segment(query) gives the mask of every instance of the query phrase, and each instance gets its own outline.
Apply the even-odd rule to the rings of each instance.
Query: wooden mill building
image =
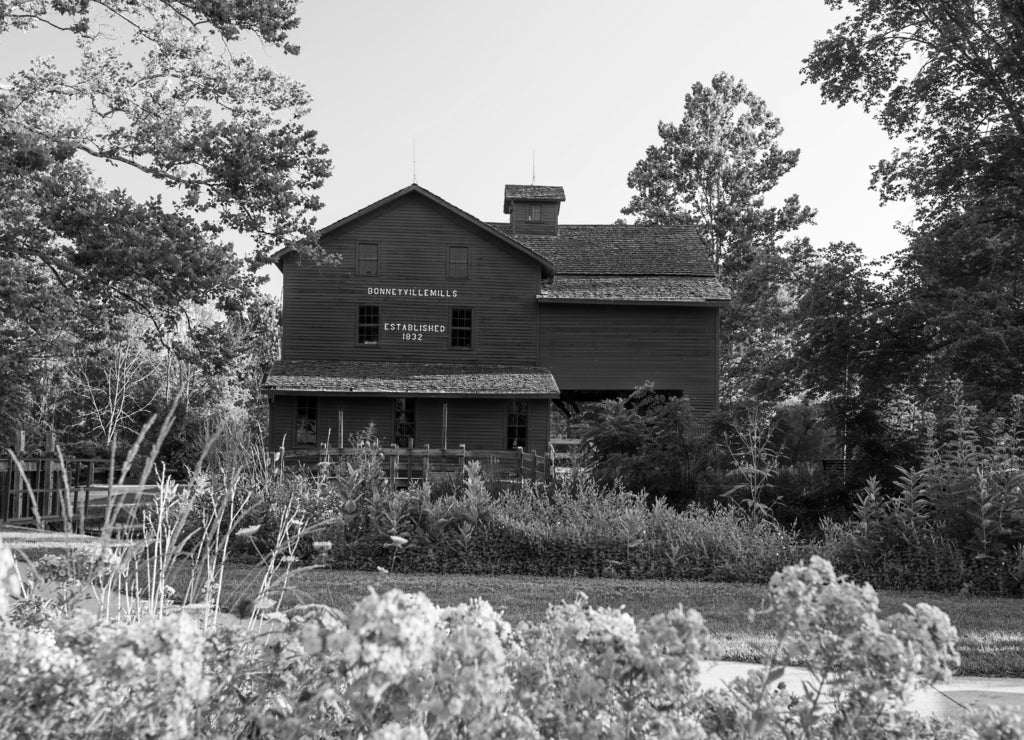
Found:
[[[324,228],[320,233],[322,249],[342,260],[322,263],[287,248],[274,256],[283,274],[282,355],[268,377],[271,446],[296,449],[332,446],[373,422],[383,445],[492,450],[548,450],[552,404],[625,394],[650,380],[660,392],[686,395],[697,412],[708,412],[718,406],[719,310],[728,300],[694,228],[681,226],[567,225],[559,223],[559,209],[565,197],[562,187],[508,185],[503,196],[507,223],[485,223],[414,183]]]

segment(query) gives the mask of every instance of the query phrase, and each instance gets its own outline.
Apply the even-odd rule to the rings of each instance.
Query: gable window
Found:
[[[357,254],[357,275],[362,276],[377,276],[379,273],[379,245],[376,243],[365,243],[361,242],[357,244],[356,252]]]
[[[447,277],[452,278],[469,278],[469,248],[466,246],[457,246],[453,245],[448,247]]]
[[[542,208],[540,204],[528,204],[528,221],[538,223],[542,221]]]
[[[453,308],[451,312],[450,333],[451,348],[472,348],[472,309],[466,308]]]
[[[295,436],[296,444],[300,446],[311,446],[317,443],[317,398],[299,397],[296,402],[296,423]]]
[[[402,398],[396,398],[394,405],[394,442],[400,447],[407,447],[415,442],[415,420],[416,412],[414,399]]]
[[[379,341],[380,327],[380,311],[379,306],[358,306],[357,329],[357,344],[362,345],[377,345]]]
[[[509,401],[507,405],[507,449],[512,450],[526,446],[528,437],[528,401]]]

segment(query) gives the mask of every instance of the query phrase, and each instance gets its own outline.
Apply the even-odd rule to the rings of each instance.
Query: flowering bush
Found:
[[[11,737],[52,738],[601,738],[967,738],[1011,740],[1024,738],[1024,720],[1010,713],[988,709],[963,722],[922,718],[907,711],[906,702],[917,685],[947,677],[957,664],[956,632],[943,612],[923,604],[882,620],[873,588],[837,578],[830,564],[820,559],[783,569],[771,578],[767,608],[779,631],[778,647],[763,667],[720,688],[701,682],[702,661],[714,658],[710,637],[698,613],[680,608],[638,623],[621,609],[592,608],[583,594],[572,603],[551,606],[542,621],[513,628],[484,601],[440,609],[421,594],[371,593],[347,614],[326,607],[305,606],[266,621],[258,633],[225,623],[205,630],[184,613],[127,624],[105,623],[83,616],[54,620],[50,629],[18,628],[7,622],[7,603],[22,598],[8,552],[0,545],[0,725]],[[813,677],[794,695],[775,687],[792,657],[805,661]]]

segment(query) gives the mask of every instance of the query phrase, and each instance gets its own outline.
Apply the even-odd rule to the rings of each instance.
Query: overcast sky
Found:
[[[303,48],[299,57],[286,57],[271,46],[255,53],[259,60],[305,82],[316,100],[308,124],[319,131],[334,160],[334,174],[322,193],[321,224],[332,222],[412,182],[415,145],[417,183],[483,220],[501,220],[503,185],[530,182],[535,155],[537,184],[565,186],[566,196],[559,219],[564,223],[611,223],[630,197],[625,177],[657,137],[658,120],[679,121],[685,95],[695,81],[709,83],[715,72],[726,71],[744,80],[784,124],[783,146],[801,149],[800,163],[780,184],[776,200],[794,192],[819,211],[817,225],[804,231],[819,245],[838,240],[857,242],[872,257],[888,253],[904,245],[893,223],[910,220],[912,208],[905,204],[880,207],[876,193],[869,191],[870,165],[887,155],[893,146],[863,110],[822,105],[816,86],[801,85],[800,68],[813,43],[842,16],[827,9],[822,0],[720,0],[714,3],[677,0],[526,0],[500,3],[487,0],[371,1],[307,0],[300,5],[302,23],[291,39]],[[0,35],[0,72],[5,73],[34,54],[48,52],[44,36]]]

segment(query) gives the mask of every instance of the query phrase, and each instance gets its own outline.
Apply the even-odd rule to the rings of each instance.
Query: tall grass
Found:
[[[298,544],[316,534],[327,523],[310,520],[294,487],[290,491],[285,476],[239,423],[225,422],[206,443],[199,460],[184,480],[173,480],[158,463],[160,449],[174,421],[173,408],[162,424],[149,451],[142,455],[143,442],[157,420],[151,418],[139,433],[116,473],[113,463],[106,487],[106,503],[97,537],[88,539],[71,533],[84,530],[84,511],[71,511],[72,489],[63,456],[58,447],[64,534],[53,533],[53,545],[43,557],[21,556],[26,594],[19,608],[22,614],[66,616],[89,604],[106,620],[136,620],[186,608],[199,617],[204,628],[210,627],[224,611],[233,611],[253,624],[281,605],[281,596],[296,568]],[[225,566],[240,551],[255,552],[261,567],[250,576],[257,580],[256,597],[243,603],[225,603]],[[270,499],[278,504],[271,512],[274,533],[268,545],[254,547],[255,537],[262,525],[253,523],[256,511]],[[44,528],[36,497],[22,465],[11,451],[25,486],[38,528]],[[138,482],[125,483],[138,463]],[[303,568],[322,567],[317,562]]]

